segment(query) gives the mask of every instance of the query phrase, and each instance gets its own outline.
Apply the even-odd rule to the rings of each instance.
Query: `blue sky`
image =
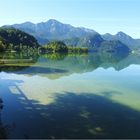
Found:
[[[61,22],[70,24],[74,26],[82,27],[81,26],[93,29],[102,34],[106,33],[110,33],[114,34],[119,31],[122,31],[130,35],[135,38],[140,38],[140,0],[2,0],[0,4],[0,25],[8,24],[21,23],[26,21],[30,21],[35,23],[39,22],[46,21],[49,19],[55,19],[61,21]]]

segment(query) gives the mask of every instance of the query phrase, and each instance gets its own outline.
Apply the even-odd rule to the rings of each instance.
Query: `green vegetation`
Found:
[[[67,53],[68,51],[68,47],[61,41],[54,41],[52,42],[51,42],[44,46],[44,50],[46,50],[46,52],[53,53]]]
[[[32,36],[28,34],[17,29],[11,28],[0,28],[0,51],[25,51],[29,50],[27,51],[32,51],[38,48],[39,46],[39,45],[36,39]]]
[[[88,53],[88,48],[73,47],[66,46],[65,43],[64,43],[61,41],[55,41],[51,42],[44,46],[45,47],[40,48],[42,52],[51,53]]]
[[[0,39],[0,50],[1,52],[5,50],[7,45],[5,41],[1,36]]]

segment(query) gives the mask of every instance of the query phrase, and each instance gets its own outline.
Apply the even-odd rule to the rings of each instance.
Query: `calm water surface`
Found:
[[[128,55],[102,54],[95,53],[97,54],[81,55],[60,55],[56,54],[52,55],[44,55],[40,56],[38,55],[10,54],[6,54],[0,55],[0,105],[0,137],[15,138],[140,138],[140,55],[136,55],[132,54]]]

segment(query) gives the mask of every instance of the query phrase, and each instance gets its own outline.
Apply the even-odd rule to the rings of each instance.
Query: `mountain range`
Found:
[[[32,35],[38,40],[40,44],[44,44],[50,40],[62,40],[70,38],[74,38],[78,37],[79,38],[89,35],[93,35],[97,33],[93,30],[88,29],[84,28],[76,28],[68,24],[64,24],[56,20],[52,19],[46,22],[43,22],[36,24],[30,22],[26,22],[21,24],[7,25],[3,27],[13,27],[17,29],[19,29],[27,33]]]
[[[100,45],[102,42],[106,41],[112,42],[110,41],[121,43],[127,46],[128,46],[129,49],[135,49],[140,47],[140,39],[134,39],[128,35],[122,32],[118,32],[116,35],[112,35],[108,33],[103,35],[101,35],[97,32],[93,30],[81,27],[75,27],[68,24],[65,24],[53,19],[51,19],[46,22],[43,22],[35,24],[30,22],[26,22],[21,24],[5,25],[4,27],[12,27],[18,29],[27,33],[34,36],[38,41],[41,45],[45,44],[52,40],[61,40],[65,42],[67,44],[65,45],[76,46],[87,46],[92,47]]]
[[[104,35],[102,35],[102,37],[103,39],[111,41],[112,40],[119,40],[120,41],[131,48],[136,47],[140,47],[140,39],[134,39],[130,36],[122,32],[118,32],[116,35],[112,35],[108,33]]]

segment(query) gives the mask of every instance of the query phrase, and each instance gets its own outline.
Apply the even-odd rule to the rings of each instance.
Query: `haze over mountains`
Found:
[[[51,40],[63,40],[67,45],[76,46],[83,46],[85,45],[90,47],[91,45],[92,47],[99,44],[104,41],[115,42],[121,43],[127,46],[131,49],[139,48],[140,46],[140,39],[134,39],[128,35],[122,32],[119,32],[115,35],[108,34],[108,33],[104,35],[101,35],[97,32],[93,30],[85,28],[79,27],[74,27],[68,24],[64,24],[56,20],[52,19],[45,22],[43,22],[36,24],[29,22],[21,23],[23,24],[6,25],[3,27],[12,27],[23,31],[29,34],[34,36],[38,41],[41,44],[45,44]]]

